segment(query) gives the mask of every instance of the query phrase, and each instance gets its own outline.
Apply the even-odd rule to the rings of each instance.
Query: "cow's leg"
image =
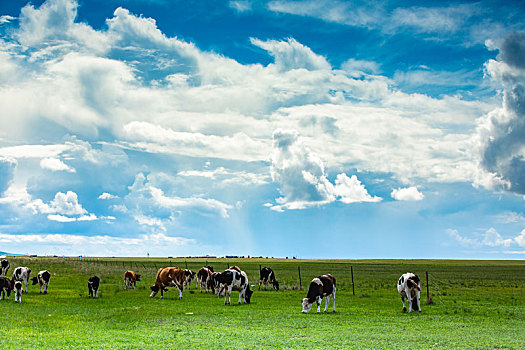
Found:
[[[333,312],[336,312],[335,303],[335,296],[336,292],[335,287],[334,285],[334,289],[332,294],[333,302],[332,301],[333,305]]]
[[[325,307],[324,312],[327,312],[328,305],[330,300],[330,295],[327,295],[325,301]]]
[[[320,313],[320,307],[322,300],[322,298],[321,297],[317,297],[316,301],[317,305],[317,313]]]
[[[43,284],[39,284],[40,289],[40,293],[42,293],[42,290]]]
[[[420,298],[418,298],[417,301],[419,313],[421,313]]]
[[[407,301],[409,305],[408,312],[409,314],[412,310],[412,300],[407,297]]]
[[[180,288],[177,284],[177,288],[179,291],[179,299],[182,299],[182,289],[183,289],[181,285]]]
[[[44,287],[44,294],[47,294],[48,284],[50,283],[46,283]]]
[[[26,280],[24,281],[25,285],[25,293],[28,293],[28,280]]]
[[[403,312],[406,312],[405,299],[403,295],[401,295],[401,297],[403,308]]]

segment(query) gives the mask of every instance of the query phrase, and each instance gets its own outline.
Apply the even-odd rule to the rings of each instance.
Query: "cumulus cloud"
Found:
[[[489,61],[485,66],[487,73],[495,83],[500,85],[503,89],[503,103],[502,107],[491,112],[480,120],[475,140],[479,150],[479,159],[480,171],[476,183],[491,189],[506,190],[520,194],[525,194],[525,140],[525,66],[522,59],[525,55],[525,33],[514,32],[504,39],[501,45],[499,59]]]
[[[40,166],[42,169],[46,169],[52,171],[64,171],[73,173],[77,171],[73,168],[72,168],[57,158],[45,158],[40,161]]]
[[[130,193],[124,198],[127,207],[135,209],[135,216],[136,220],[143,224],[151,225],[150,219],[156,220],[160,216],[172,217],[176,213],[183,209],[195,211],[202,214],[208,214],[219,215],[224,218],[229,218],[228,211],[234,207],[213,198],[191,197],[187,198],[183,197],[166,195],[163,190],[153,185],[147,177],[142,173],[137,174],[134,183],[129,187]],[[153,224],[162,227],[161,222],[153,222]],[[158,215],[148,217],[147,213],[158,214]]]
[[[370,196],[365,188],[354,174],[350,179],[345,173],[338,174],[334,185],[328,180],[323,162],[319,157],[302,143],[296,130],[278,129],[273,134],[273,151],[271,157],[271,172],[272,180],[280,184],[280,191],[283,196],[276,199],[277,205],[270,209],[280,211],[287,209],[302,209],[313,206],[327,204],[339,200],[344,203],[363,202],[377,202],[382,198]]]
[[[397,200],[404,201],[418,201],[422,200],[425,196],[416,188],[418,187],[412,186],[414,187],[402,188],[394,189],[391,193],[391,197]]]
[[[482,234],[472,238],[461,236],[458,231],[450,228],[447,232],[450,236],[459,242],[460,244],[474,248],[485,246],[486,247],[509,247],[513,245],[517,245],[521,247],[525,247],[525,229],[518,235],[512,238],[504,238],[495,228],[490,228]]]
[[[118,196],[105,192],[101,194],[98,198],[99,199],[107,200],[111,199],[115,199],[119,198]]]

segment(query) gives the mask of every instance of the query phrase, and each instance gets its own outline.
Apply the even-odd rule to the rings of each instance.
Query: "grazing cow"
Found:
[[[15,282],[14,283],[14,288],[15,298],[15,302],[21,303],[22,289],[22,283],[21,281],[17,281]]]
[[[197,284],[195,285],[199,286],[200,284],[200,291],[202,294],[203,285],[206,293],[208,293],[209,289],[213,287],[211,282],[211,278],[213,271],[213,269],[211,269],[207,266],[200,269],[197,274]],[[213,293],[213,288],[212,291]]]
[[[326,274],[313,279],[310,284],[308,292],[307,297],[302,300],[302,312],[305,313],[309,312],[314,302],[318,303],[317,304],[317,313],[320,313],[320,307],[323,297],[326,297],[326,303],[324,311],[326,313],[330,299],[331,294],[333,298],[333,312],[335,312],[335,304],[336,282],[335,278],[330,274]]]
[[[25,285],[25,291],[27,294],[28,290],[28,286],[30,277],[31,270],[27,267],[18,267],[14,270],[13,277],[13,282],[18,281],[22,281]]]
[[[192,289],[191,288],[191,283],[193,279],[194,279],[196,274],[192,271],[188,269],[185,269],[184,272],[184,288]]]
[[[13,289],[13,285],[12,281],[7,278],[2,276],[1,278],[0,276],[0,300],[4,300],[3,299],[7,293],[7,300],[9,299],[11,292]]]
[[[407,272],[400,277],[398,281],[397,288],[402,300],[403,306],[403,311],[406,312],[405,299],[406,298],[409,304],[409,308],[408,312],[410,313],[413,309],[417,311],[421,312],[420,301],[421,282],[418,276],[412,273]]]
[[[238,303],[241,304],[241,296],[245,304],[246,303],[250,303],[253,292],[250,288],[249,282],[246,274],[243,270],[239,272],[237,269],[229,269],[224,271],[221,275],[222,284],[225,291],[225,305],[231,304],[230,296],[233,289],[240,292],[239,297]]]
[[[275,275],[273,270],[269,267],[265,267],[261,269],[260,274],[259,291],[262,283],[263,284],[265,285],[265,289],[267,290],[269,282],[270,284],[271,282],[275,290],[279,290],[279,282],[275,279]]]
[[[88,297],[98,298],[98,293],[100,281],[100,278],[97,276],[93,276],[88,279]]]
[[[140,279],[141,275],[129,270],[125,272],[124,280],[126,288],[133,286],[134,289],[136,286],[136,281],[140,281]]]
[[[219,273],[213,272],[211,278],[211,287],[213,292],[218,295],[219,299],[222,295],[222,291],[224,290],[225,286],[225,272],[217,272]]]
[[[4,275],[7,276],[7,273],[10,267],[9,261],[6,259],[2,259],[0,267],[1,265],[0,275]]]
[[[155,284],[150,287],[152,291],[149,297],[154,297],[160,290],[161,294],[161,298],[163,298],[163,292],[168,290],[166,287],[170,287],[175,286],[179,291],[179,299],[182,299],[182,294],[184,279],[184,270],[177,267],[166,267],[158,270],[156,278]]]
[[[33,277],[32,282],[33,285],[39,284],[40,288],[40,293],[42,293],[42,289],[44,286],[44,294],[47,294],[47,290],[49,283],[51,274],[46,270],[42,270],[44,271],[40,271],[37,275],[37,277]]]

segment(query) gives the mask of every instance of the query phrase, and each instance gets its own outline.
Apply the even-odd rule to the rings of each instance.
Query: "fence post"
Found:
[[[351,266],[351,272],[352,286],[352,290],[354,297],[355,295],[354,280],[353,270],[353,266]]]
[[[302,290],[302,286],[301,275],[300,266],[298,266],[298,270],[299,278],[300,289]]]
[[[261,277],[261,273],[262,269],[261,265],[259,265],[260,275]],[[261,283],[260,281],[259,284],[258,290],[260,291]]]
[[[185,260],[185,268],[188,269],[187,262],[187,260]]]
[[[427,304],[432,304],[432,299],[430,295],[429,289],[429,285],[428,270],[426,273],[426,277],[427,293]]]

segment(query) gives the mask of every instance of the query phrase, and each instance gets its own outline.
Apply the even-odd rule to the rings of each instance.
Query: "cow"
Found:
[[[233,269],[229,268],[231,269],[226,270],[221,274],[222,286],[225,290],[225,305],[231,304],[230,296],[233,289],[240,292],[239,297],[238,303],[241,304],[241,297],[245,303],[250,303],[253,292],[250,288],[249,282],[246,274],[243,270],[239,272],[237,269]]]
[[[212,283],[211,282],[211,278],[213,271],[209,266],[200,269],[197,274],[197,281],[196,286],[200,286],[200,291],[202,294],[203,285],[205,289],[205,293],[208,293],[209,289],[213,287]],[[213,288],[212,291],[213,293]]]
[[[408,302],[409,306],[409,314],[413,309],[421,313],[420,300],[421,284],[420,280],[418,276],[412,273],[407,272],[400,277],[398,281],[397,288],[402,300],[403,308],[403,312],[406,312],[405,299],[406,298]]]
[[[275,279],[275,275],[273,270],[269,267],[265,267],[261,269],[260,274],[259,289],[260,291],[261,284],[265,284],[265,289],[267,290],[269,282],[270,284],[271,282],[275,290],[279,290],[279,282]]]
[[[35,285],[38,283],[40,288],[40,293],[42,293],[42,288],[44,288],[44,293],[42,294],[47,294],[47,290],[49,283],[51,274],[47,270],[43,270],[38,273],[37,276],[32,278],[32,284]]]
[[[98,293],[100,281],[100,278],[97,276],[93,276],[88,279],[88,297],[98,298]]]
[[[21,303],[22,289],[22,283],[21,281],[17,281],[15,282],[14,283],[14,288],[15,298],[15,302]]]
[[[302,299],[302,313],[308,313],[315,301],[317,304],[317,313],[320,313],[320,307],[323,297],[326,297],[326,303],[324,311],[326,313],[330,299],[330,295],[332,295],[333,301],[333,312],[336,312],[335,305],[336,281],[334,277],[330,274],[326,274],[313,279],[310,284],[308,292],[307,297]]]
[[[126,288],[128,288],[132,286],[134,289],[136,286],[136,281],[140,281],[140,279],[141,275],[129,270],[125,272],[124,279],[125,284]]]
[[[13,289],[13,285],[12,281],[7,278],[8,277],[0,277],[0,300],[3,300],[7,293],[7,300],[9,299],[11,292]]]
[[[18,267],[14,270],[13,275],[13,279],[12,277],[13,282],[20,281],[24,283],[25,285],[25,290],[26,294],[28,291],[28,287],[31,271],[32,270],[27,267]]]
[[[184,272],[184,288],[192,289],[191,288],[191,283],[193,279],[194,279],[196,274],[192,271],[188,269],[185,269]]]
[[[211,278],[211,287],[213,292],[218,295],[219,299],[222,295],[222,291],[224,290],[225,284],[225,276],[224,272],[213,272]]]
[[[10,267],[9,261],[7,259],[3,259],[1,262],[0,269],[1,267],[0,274],[0,275],[4,275],[7,276],[7,273]]]
[[[160,289],[161,294],[161,298],[163,298],[163,292],[168,290],[166,287],[170,287],[175,286],[179,291],[179,299],[182,299],[182,294],[184,279],[184,270],[177,267],[166,267],[158,270],[156,278],[155,284],[150,287],[151,291],[150,297],[156,296]]]

